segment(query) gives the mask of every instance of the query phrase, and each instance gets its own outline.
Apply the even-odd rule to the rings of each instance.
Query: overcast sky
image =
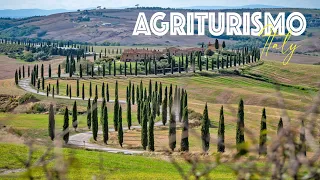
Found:
[[[47,9],[66,9],[70,10],[90,8],[99,6],[106,7],[132,7],[136,4],[140,4],[140,6],[146,6],[177,7],[200,6],[238,6],[254,4],[259,4],[279,6],[292,7],[315,8],[320,8],[320,0],[270,0],[266,1],[250,0],[242,0],[244,1],[236,0],[221,0],[217,1],[211,0],[162,0],[160,1],[144,0],[89,0],[0,0],[1,5],[0,9],[28,9],[32,8]]]

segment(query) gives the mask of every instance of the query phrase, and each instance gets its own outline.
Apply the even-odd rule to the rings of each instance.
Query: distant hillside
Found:
[[[253,5],[236,6],[195,6],[187,7],[183,7],[183,9],[199,9],[203,10],[218,9],[248,9],[265,8],[286,8],[282,6],[262,5],[264,4],[251,4]]]
[[[0,10],[0,17],[20,18],[22,18],[34,16],[44,16],[59,13],[69,12],[71,10],[61,9],[48,10],[40,9],[19,9],[15,10],[9,9],[3,9],[5,10]]]

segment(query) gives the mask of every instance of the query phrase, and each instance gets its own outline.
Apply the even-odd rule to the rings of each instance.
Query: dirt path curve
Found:
[[[31,80],[30,78],[27,78],[19,80],[19,84],[18,82],[19,87],[28,92],[44,96],[46,96],[48,95],[44,92],[40,92],[42,91],[37,92],[37,90],[32,87],[31,86]],[[54,95],[54,98],[64,99],[75,100],[83,100],[82,98],[78,97],[71,97],[71,98],[68,96]],[[127,102],[124,100],[119,100],[120,105],[121,104],[125,104]],[[101,102],[102,102],[103,99],[101,98],[97,100]],[[114,100],[109,100],[109,102],[114,103]],[[49,93],[49,97],[52,97],[52,93]],[[84,98],[84,100],[88,100],[90,98]]]
[[[90,138],[92,137],[92,133],[91,131],[87,131],[89,132],[79,133],[71,136],[70,135],[68,144],[74,146],[87,149],[104,151],[112,153],[120,153],[133,155],[131,154],[141,154],[145,152],[146,151],[136,150],[135,150],[115,148],[106,147],[101,145],[90,143]],[[155,126],[162,126],[162,122],[161,121],[155,123]],[[132,126],[131,129],[141,129],[141,126]],[[112,128],[109,129],[110,132],[114,132],[114,129]],[[102,133],[99,129],[98,134],[101,135],[102,135]],[[128,130],[127,126],[122,129],[127,130]]]

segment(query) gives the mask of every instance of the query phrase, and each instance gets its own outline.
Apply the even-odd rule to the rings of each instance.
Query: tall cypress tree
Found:
[[[72,97],[72,91],[71,86],[70,84],[69,91],[69,96],[71,100]]]
[[[279,135],[283,128],[283,123],[282,118],[281,116],[278,124],[277,133]]]
[[[98,113],[97,102],[97,98],[94,98],[92,105],[92,128],[93,138],[96,142],[97,141],[98,127]]]
[[[78,126],[77,115],[78,117],[77,110],[77,105],[75,100],[73,107],[73,111],[72,116],[73,126],[75,130],[75,132]]]
[[[49,71],[48,69],[49,78],[51,78],[51,64],[49,64]]]
[[[15,84],[18,85],[18,74],[16,69],[15,76]]]
[[[148,119],[148,114],[149,114],[147,110],[147,106],[145,102],[144,104],[142,101],[143,110],[142,117],[143,115],[142,122],[141,137],[141,141],[143,149],[146,150],[146,148],[148,144],[148,131],[147,127]]]
[[[122,109],[120,105],[119,110],[118,114],[119,112],[118,118],[119,116],[118,125],[118,141],[120,146],[122,147],[123,143],[123,134],[122,119]]]
[[[185,93],[187,92],[183,93],[183,103],[182,101],[183,107],[183,124],[182,128],[181,143],[181,151],[189,151],[189,144],[188,137],[189,133],[188,133],[189,128],[188,117],[188,112],[187,97],[187,93]]]
[[[242,98],[239,103],[237,119],[237,124],[236,141],[237,149],[240,154],[244,154],[246,153],[244,149],[242,147],[241,149],[241,144],[245,142],[244,133],[244,104]]]
[[[49,123],[48,127],[49,135],[52,141],[54,140],[55,136],[55,124],[54,113],[53,104],[50,104],[49,113]]]
[[[132,88],[132,92],[131,97],[133,106],[135,103],[135,87],[133,83]]]
[[[106,101],[104,97],[101,104],[101,112],[100,119],[100,123],[103,124],[103,120],[104,114],[103,115],[104,111],[104,107],[106,107]]]
[[[82,85],[82,100],[86,99],[85,98],[85,93],[84,82]]]
[[[92,82],[90,80],[89,91],[89,96],[91,99],[92,95]]]
[[[127,117],[128,129],[130,130],[132,123],[131,108],[131,99],[129,98],[127,102]]]
[[[96,84],[95,89],[95,98],[99,99],[98,98],[98,86]]]
[[[80,88],[79,83],[79,79],[77,79],[77,89],[76,94],[78,98],[80,95],[80,89],[79,91]]]
[[[164,126],[167,122],[167,113],[168,115],[167,110],[167,104],[168,102],[167,97],[168,99],[167,91],[167,87],[165,87],[165,94],[162,105],[162,122]]]
[[[119,119],[118,114],[119,116],[119,107],[118,92],[118,83],[116,80],[115,91],[115,95],[114,110],[114,120],[113,118],[114,124],[114,128],[116,132],[118,128],[118,123]]]
[[[209,150],[210,142],[210,134],[209,130],[210,126],[210,121],[208,115],[208,109],[207,104],[206,102],[205,108],[203,114],[202,124],[201,131],[202,146],[202,150],[205,152],[207,152]]]
[[[80,75],[79,73],[81,79],[83,75],[82,70],[82,65],[80,63],[79,69],[80,73],[79,71]]]
[[[59,94],[59,79],[57,79],[56,82],[56,94]]]
[[[154,116],[151,114],[149,117],[149,130],[148,134],[149,136],[148,143],[149,143],[148,147],[149,151],[153,151],[155,150],[154,145]]]
[[[106,101],[109,102],[109,87],[107,82],[106,89]]]
[[[223,106],[221,106],[220,113],[219,123],[218,136],[218,147],[217,145],[218,152],[225,152],[225,142],[224,144],[225,138],[224,134],[225,132],[224,119],[224,115]]]
[[[105,83],[104,82],[102,83],[101,94],[102,96],[100,97],[105,98]]]
[[[176,147],[176,122],[174,113],[170,112],[169,130],[169,147],[173,152]]]
[[[42,63],[41,68],[41,78],[44,77],[44,65]]]
[[[267,148],[266,144],[267,140],[267,131],[266,116],[266,112],[265,108],[263,108],[261,120],[260,132],[259,147],[259,153],[260,155],[264,155],[267,154]]]
[[[89,97],[88,101],[87,110],[87,123],[88,129],[91,129],[91,118],[92,114],[91,107],[91,102],[89,101],[91,101]]]
[[[68,109],[66,106],[64,117],[63,133],[63,139],[65,142],[67,144],[69,140],[69,114]]]
[[[59,63],[58,68],[58,78],[62,77],[61,76],[61,65]]]
[[[108,117],[107,106],[105,106],[103,112],[104,110],[103,117],[103,124],[102,122],[103,129],[102,127],[103,133],[103,140],[106,145],[109,138],[108,133]]]

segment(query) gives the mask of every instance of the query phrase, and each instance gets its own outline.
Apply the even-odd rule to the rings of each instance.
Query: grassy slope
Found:
[[[71,179],[90,179],[94,176],[98,176],[101,174],[99,163],[102,158],[102,161],[103,172],[106,176],[107,179],[176,179],[181,179],[178,172],[170,162],[161,160],[160,159],[137,156],[124,155],[81,150],[63,149],[64,157],[72,157],[76,159],[69,169],[68,178]],[[12,169],[23,168],[23,165],[18,161],[17,156],[21,159],[27,159],[28,150],[26,146],[0,143],[1,154],[5,154],[7,155],[0,158],[0,169]],[[234,179],[235,177],[230,167],[223,165],[221,165],[210,174],[211,178],[218,179]],[[32,161],[36,161],[41,156],[44,151],[44,147],[37,147]],[[32,174],[44,178],[44,175],[41,169],[33,169]],[[185,172],[190,167],[182,162],[180,162]],[[15,179],[15,176],[0,177],[2,179]],[[23,173],[18,174],[22,175]]]

